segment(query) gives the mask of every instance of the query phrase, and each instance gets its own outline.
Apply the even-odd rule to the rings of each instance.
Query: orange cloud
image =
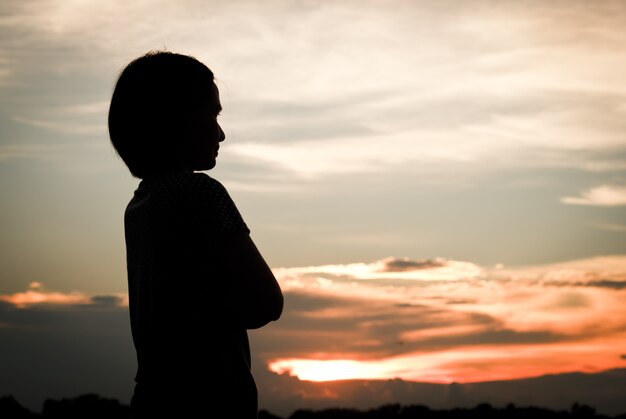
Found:
[[[622,304],[626,293],[626,256],[608,256],[549,265],[508,269],[501,266],[483,267],[470,263],[437,259],[433,261],[415,261],[391,258],[372,263],[281,269],[275,270],[286,295],[286,313],[268,334],[274,339],[274,346],[264,354],[270,370],[279,374],[289,374],[302,380],[319,381],[354,379],[394,379],[445,383],[512,379],[577,371],[589,372],[624,367],[623,350],[626,345],[626,307]]]
[[[91,296],[81,292],[75,291],[67,293],[46,291],[41,282],[32,282],[29,286],[29,290],[6,295],[0,295],[0,301],[4,301],[17,307],[22,308],[39,304],[65,305],[86,304],[101,304],[103,299],[115,299],[114,303],[121,306],[128,305],[128,299],[127,295],[100,296]]]
[[[69,293],[69,294],[54,292],[42,292],[31,290],[17,293],[10,295],[1,295],[0,300],[5,301],[18,307],[25,307],[30,305],[46,303],[51,304],[81,304],[89,303],[89,298],[83,294],[79,293]]]
[[[414,353],[388,358],[369,360],[335,359],[320,360],[312,359],[286,359],[276,360],[269,363],[270,370],[278,374],[286,374],[308,381],[325,381],[358,379],[381,380],[398,378],[407,381],[422,381],[438,383],[471,382],[518,379],[549,374],[557,374],[577,371],[596,372],[625,365],[620,352],[614,345],[624,346],[626,339],[616,341],[612,340],[606,342],[547,345],[517,345],[504,347],[490,346],[478,348],[464,347],[427,353]]]

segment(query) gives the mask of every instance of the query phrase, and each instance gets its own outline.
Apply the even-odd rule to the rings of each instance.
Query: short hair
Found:
[[[111,100],[108,117],[109,136],[116,151],[128,167],[133,176],[140,178],[170,170],[179,164],[184,140],[181,136],[181,131],[190,112],[215,101],[214,82],[214,75],[208,67],[193,57],[164,51],[151,51],[128,64],[121,73],[117,81]]]

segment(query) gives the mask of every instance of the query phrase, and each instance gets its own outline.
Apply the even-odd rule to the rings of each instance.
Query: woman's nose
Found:
[[[221,142],[225,140],[225,134],[221,127],[221,126],[218,125],[218,142]]]

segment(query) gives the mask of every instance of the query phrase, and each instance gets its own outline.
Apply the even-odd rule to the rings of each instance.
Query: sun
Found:
[[[301,380],[318,382],[327,381],[359,379],[385,379],[387,375],[383,366],[376,363],[353,360],[314,360],[292,359],[285,359],[272,362],[269,365],[270,370],[278,374],[282,374],[287,373]]]

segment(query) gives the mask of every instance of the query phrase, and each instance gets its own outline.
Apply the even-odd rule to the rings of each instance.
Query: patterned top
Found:
[[[246,330],[240,326],[229,323],[227,300],[224,296],[237,295],[216,257],[216,250],[220,244],[220,236],[234,232],[249,234],[249,230],[225,188],[217,181],[202,173],[176,173],[143,179],[125,211],[125,227],[131,326],[138,362],[136,382],[146,388],[168,388],[169,395],[180,386],[198,386],[197,382],[218,383],[224,394],[238,393],[239,400],[253,397],[256,404],[256,388],[250,372],[250,354]],[[185,397],[190,393],[187,387]]]

